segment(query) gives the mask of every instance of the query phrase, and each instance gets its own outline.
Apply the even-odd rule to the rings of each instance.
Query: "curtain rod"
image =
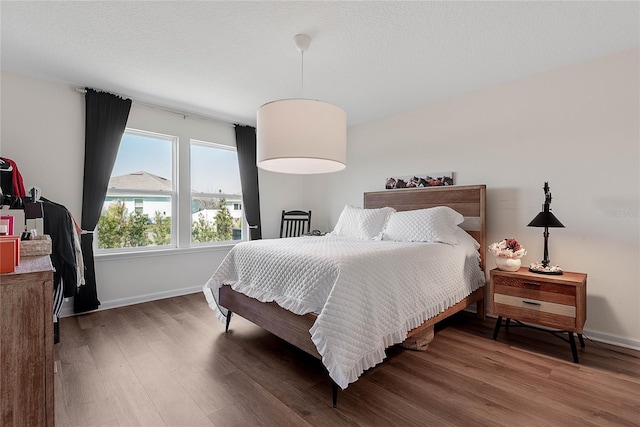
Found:
[[[115,93],[115,95],[125,98],[130,98],[133,104],[173,114],[179,115],[185,117],[183,118],[190,117],[210,121],[216,122],[219,124],[230,127],[235,127],[235,124],[227,120],[222,119],[197,113],[190,112],[177,110],[142,101],[136,100],[129,97],[121,94]],[[87,92],[85,88],[75,88],[76,92],[84,94]],[[94,90],[102,92],[106,92],[111,93],[111,92],[94,89]]]

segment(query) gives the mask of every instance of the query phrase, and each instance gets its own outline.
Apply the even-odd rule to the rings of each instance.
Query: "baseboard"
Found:
[[[620,336],[587,329],[583,330],[583,335],[587,338],[594,341],[613,345],[638,351],[640,351],[640,341]],[[464,310],[475,314],[475,304],[468,307]],[[486,317],[496,318],[497,316],[487,313]]]
[[[195,286],[197,287],[192,287],[141,295],[133,297],[107,301],[101,301],[100,307],[94,311],[99,311],[121,307],[168,298],[195,293],[202,292],[202,286]],[[65,317],[74,316],[73,307],[73,298],[66,298],[61,311],[60,317]]]
[[[595,341],[613,345],[630,349],[640,351],[640,341],[628,338],[596,331],[585,329],[582,334],[589,339]]]

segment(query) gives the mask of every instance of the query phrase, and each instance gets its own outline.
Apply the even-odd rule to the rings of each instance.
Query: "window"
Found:
[[[175,216],[175,187],[173,182],[174,170],[174,155],[177,138],[169,136],[127,129],[123,136],[111,176],[97,231],[98,237],[98,249],[110,250],[115,249],[157,246],[175,246],[175,228],[172,220]]]
[[[131,129],[127,129],[123,135],[109,184],[97,230],[97,253],[131,252],[183,247],[227,244],[244,239],[242,199],[237,153],[234,147],[197,140]],[[180,190],[189,192],[184,197],[180,196]],[[178,162],[178,152],[185,156]]]
[[[191,242],[195,244],[242,240],[243,214],[241,207],[242,196],[236,148],[193,140],[190,144],[190,153],[191,165],[190,170],[192,219],[191,236]]]

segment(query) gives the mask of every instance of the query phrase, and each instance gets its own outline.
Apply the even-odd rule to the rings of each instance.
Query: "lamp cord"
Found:
[[[589,337],[583,333],[583,337],[593,344],[602,349],[616,353],[621,354],[632,357],[633,358],[640,359],[637,355],[631,354],[627,352],[617,350],[601,345],[596,341],[593,340]],[[616,346],[613,344],[608,344],[611,346]]]
[[[301,51],[301,98],[304,98],[304,51],[305,50]]]

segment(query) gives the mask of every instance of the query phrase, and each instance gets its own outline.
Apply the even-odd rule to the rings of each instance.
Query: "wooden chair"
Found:
[[[309,233],[310,229],[311,211],[302,211],[298,210],[286,211],[282,210],[282,214],[280,232],[280,238],[285,237],[298,237],[305,233]]]

